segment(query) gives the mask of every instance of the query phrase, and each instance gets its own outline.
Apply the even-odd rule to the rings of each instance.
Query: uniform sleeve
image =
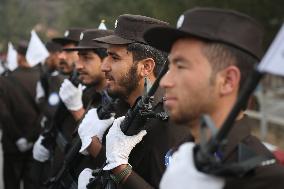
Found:
[[[12,110],[10,105],[7,96],[8,95],[3,88],[3,86],[0,86],[0,119],[3,127],[4,133],[5,131],[7,135],[15,141],[21,137],[21,132],[19,128],[17,126],[13,118],[12,114]]]

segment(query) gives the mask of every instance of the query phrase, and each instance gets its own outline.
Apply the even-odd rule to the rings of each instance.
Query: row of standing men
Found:
[[[107,173],[117,188],[192,188],[269,188],[281,188],[284,169],[277,163],[264,166],[258,166],[238,176],[225,175],[210,175],[197,170],[194,155],[195,143],[200,143],[200,117],[204,114],[210,115],[216,127],[220,127],[234,104],[247,76],[251,74],[254,66],[261,58],[263,33],[256,21],[246,15],[234,11],[211,8],[194,8],[183,13],[177,23],[177,28],[172,28],[166,22],[143,16],[126,14],[118,17],[114,30],[106,30],[75,28],[67,30],[63,37],[55,38],[47,45],[50,55],[43,66],[30,67],[25,59],[26,45],[21,43],[18,48],[18,68],[0,79],[0,90],[1,122],[3,126],[2,142],[4,153],[4,180],[5,188],[19,188],[22,179],[25,188],[85,188],[92,178],[95,186],[99,180],[92,170],[102,168],[101,173]],[[224,164],[238,163],[247,158],[246,152],[248,148],[256,154],[272,158],[272,154],[263,146],[259,140],[251,135],[244,112],[240,112],[235,124],[228,137],[228,143],[216,151],[215,158]],[[136,106],[141,96],[146,94],[156,81],[160,71],[168,64],[168,71],[163,77],[151,103],[151,112],[132,124],[130,130],[138,123],[143,129],[131,135],[121,130],[121,126],[128,117],[121,117]],[[64,167],[68,153],[77,142],[80,138],[80,148],[70,163],[68,168]],[[98,111],[112,103],[112,117],[101,120]],[[59,180],[54,176],[60,175],[59,169],[64,171]],[[48,184],[42,184],[49,179]]]

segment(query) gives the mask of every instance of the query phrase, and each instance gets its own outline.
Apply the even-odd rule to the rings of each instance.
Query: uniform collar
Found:
[[[224,147],[224,159],[222,160],[226,161],[226,160],[230,155],[231,153],[235,151],[239,143],[244,139],[250,135],[251,131],[251,130],[248,124],[247,125],[247,120],[248,120],[247,116],[245,116],[240,120],[236,121],[233,127],[229,133],[228,138],[227,144]]]

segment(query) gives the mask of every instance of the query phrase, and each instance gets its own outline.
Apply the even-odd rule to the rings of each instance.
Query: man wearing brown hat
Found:
[[[166,54],[148,45],[143,39],[143,32],[148,28],[155,26],[164,26],[168,23],[155,19],[138,15],[130,15],[126,14],[118,17],[113,35],[95,39],[95,41],[110,45],[107,47],[108,56],[102,65],[102,70],[105,74],[107,81],[107,90],[110,95],[121,99],[128,103],[130,107],[133,107],[137,98],[143,95],[144,91],[149,89],[150,85],[155,81],[159,71],[166,61]],[[128,181],[127,176],[137,179],[147,187],[153,187],[157,188],[165,168],[165,162],[164,157],[169,149],[185,137],[186,133],[181,129],[173,129],[167,121],[163,121],[153,118],[149,118],[147,122],[143,125],[146,130],[141,131],[138,135],[130,136],[126,136],[120,131],[119,136],[111,130],[115,125],[113,124],[106,138],[106,149],[101,148],[102,137],[98,134],[93,137],[92,143],[88,150],[92,155],[96,155],[94,151],[97,149],[101,149],[100,154],[106,150],[107,165],[103,168],[106,170],[111,170],[114,180],[122,187],[131,187],[132,183]],[[162,104],[162,92],[158,90],[155,95],[153,106],[155,112],[163,111]],[[86,169],[79,178],[83,183],[78,185],[83,188],[86,187],[83,177],[88,174]],[[101,125],[102,120],[94,120],[94,126]],[[142,142],[135,146],[142,138],[147,133]],[[130,153],[131,148],[135,149]],[[118,119],[122,121],[123,117]],[[127,138],[125,143],[124,138]]]
[[[105,85],[105,78],[103,73],[100,68],[103,61],[107,54],[106,50],[103,45],[95,42],[92,39],[109,35],[113,33],[111,30],[105,30],[91,29],[83,31],[80,35],[80,39],[78,45],[71,47],[67,47],[62,50],[69,52],[74,52],[78,53],[79,59],[75,64],[75,68],[79,75],[79,81],[87,87],[82,91],[82,94],[79,99],[75,99],[80,101],[81,106],[78,107],[78,109],[69,109],[73,116],[76,120],[80,120],[85,113],[86,109],[93,107],[97,107],[103,103],[103,101],[107,101],[109,97],[107,95],[104,91]],[[84,156],[80,155],[76,157],[76,162],[72,162],[74,166],[67,169],[72,172],[75,180],[77,180],[78,175],[86,166],[94,168],[97,167],[96,162],[94,162],[90,156]],[[69,80],[65,79],[60,89],[60,96],[66,104],[64,95],[70,95],[71,92],[78,91],[78,88],[72,84]],[[49,153],[46,149],[41,151],[43,152],[34,153],[34,157],[40,160],[41,159],[45,161],[49,158]],[[70,126],[71,127],[63,129],[66,131],[63,134],[69,133],[68,136],[70,138],[71,133],[74,133],[74,125]],[[62,164],[62,159],[56,159],[58,166],[54,170],[52,174],[57,174],[58,169]],[[37,145],[44,149],[38,140]],[[72,146],[72,143],[76,141],[73,137],[70,146]],[[89,135],[90,130],[87,129],[87,133],[84,133]],[[56,156],[60,153],[57,150],[58,153],[54,155]],[[67,103],[67,108],[70,107]],[[71,183],[64,183],[67,184],[73,184]],[[70,103],[70,99],[68,103]]]
[[[59,102],[59,96],[58,94],[59,88],[64,78],[63,76],[59,74],[58,69],[59,65],[59,61],[58,54],[59,54],[61,50],[61,46],[59,44],[50,41],[46,43],[46,47],[49,53],[49,54],[41,68],[41,74],[40,79],[37,84],[37,89],[36,100],[40,105],[42,108],[46,117],[47,117],[47,120],[50,120],[55,112],[57,106]]]
[[[105,90],[106,82],[104,74],[101,70],[101,66],[104,60],[107,56],[107,54],[105,46],[99,43],[94,42],[92,39],[107,36],[113,34],[112,30],[89,29],[82,32],[78,46],[70,48],[64,50],[71,51],[78,51],[79,60],[76,64],[76,68],[79,74],[79,78],[82,83],[88,87],[84,90],[85,94],[85,98],[84,101],[89,103],[92,102],[91,106],[92,108],[89,107],[88,114],[85,115],[84,120],[89,119],[88,117],[89,113],[98,107],[99,105],[107,103],[110,99]],[[88,129],[92,126],[90,125],[85,125],[89,128],[80,128],[79,136],[83,135],[84,136],[88,135],[92,135],[92,129]],[[72,114],[81,119],[86,111],[85,106]],[[82,139],[82,146],[88,145]],[[88,96],[88,100],[86,100],[86,96]],[[86,155],[86,153],[82,153]]]
[[[41,112],[35,101],[36,91],[36,83],[39,79],[40,74],[38,66],[34,67],[31,67],[25,58],[28,44],[25,42],[21,42],[17,49],[17,53],[18,67],[7,76],[5,77],[1,77],[0,86],[0,107],[2,111],[0,113],[0,119],[2,126],[3,135],[2,136],[2,144],[4,155],[3,161],[4,169],[4,187],[8,189],[19,189],[21,184],[19,183],[23,182],[25,188],[33,188],[30,171],[32,162],[32,146],[40,131],[39,116]]]
[[[182,124],[187,126],[194,136],[196,144],[200,142],[200,118],[202,114],[206,114],[210,115],[216,127],[220,128],[230,112],[247,78],[252,72],[255,65],[261,58],[262,54],[261,44],[263,35],[262,29],[255,20],[243,14],[233,11],[210,8],[198,8],[187,11],[181,15],[177,23],[177,28],[165,27],[156,27],[146,32],[144,39],[157,48],[170,53],[169,58],[170,64],[168,73],[162,79],[159,85],[166,90],[165,100],[165,106],[169,110],[171,118],[176,124]],[[222,188],[222,179],[200,173],[196,170],[192,150],[194,145],[191,143],[184,143],[174,155],[170,165],[161,182],[161,188]],[[274,157],[262,144],[257,138],[251,135],[249,127],[246,123],[247,119],[243,111],[238,116],[233,127],[228,136],[228,141],[225,146],[216,153],[216,158],[223,163],[236,163],[245,159],[244,146],[259,155]],[[238,178],[225,178],[225,188],[283,188],[284,168],[277,163],[272,165],[258,166],[252,171]]]
[[[65,52],[63,48],[74,47],[78,44],[80,37],[81,32],[85,29],[77,28],[72,28],[67,30],[66,30],[63,37],[54,38],[53,37],[52,42],[61,45],[59,54],[54,55],[56,56],[57,55],[59,59],[59,69],[61,73],[69,75],[69,77],[77,80],[77,77],[75,73],[74,75],[75,62],[78,61],[78,56],[76,51],[69,52]],[[68,134],[63,135],[65,139],[62,141],[70,141],[71,139],[72,134],[74,127],[75,129],[76,122],[75,118],[67,111],[67,113],[59,112],[63,115],[59,116],[54,114],[52,118],[53,120],[55,116],[60,117],[61,121],[60,120],[61,131]],[[34,158],[38,161],[43,162],[47,161],[50,157],[48,156],[50,155],[48,150],[44,148],[41,144],[42,139],[43,141],[43,136],[39,136],[38,140],[37,140],[34,152]],[[53,96],[51,100],[55,102],[59,99],[56,97],[57,99],[53,98],[56,96]],[[79,99],[80,105],[82,100],[80,95]],[[51,121],[56,123],[56,120]],[[75,74],[76,78],[71,76],[74,76]],[[47,145],[54,146],[50,144],[49,144]],[[61,85],[63,83],[60,83],[60,87]]]
[[[48,128],[52,122],[60,101],[59,94],[59,89],[65,77],[61,74],[60,74],[58,70],[59,66],[59,60],[58,55],[61,51],[61,46],[60,44],[50,41],[45,44],[49,54],[41,68],[40,80],[37,82],[36,95],[36,102],[40,107],[42,111],[41,128]],[[46,181],[49,174],[50,165],[49,162],[41,163],[48,159],[50,154],[47,149],[44,148],[38,141],[42,141],[38,139],[33,147],[33,157],[35,160],[33,164],[33,167],[31,171],[33,175],[33,182],[34,188],[40,188],[42,182]],[[41,139],[42,136],[38,137]]]
[[[52,41],[61,45],[63,50],[61,52],[59,55],[60,62],[59,63],[59,68],[62,73],[68,75],[72,74],[72,70],[73,71],[75,66],[75,62],[78,61],[78,56],[76,51],[65,51],[64,48],[71,48],[75,47],[78,43],[80,39],[80,33],[86,29],[80,28],[71,28],[69,29],[68,29],[64,32],[64,36],[62,37],[53,38]]]
[[[78,80],[77,75],[75,69],[75,62],[78,61],[78,56],[76,51],[67,53],[69,52],[64,51],[64,48],[71,47],[75,47],[78,43],[80,38],[80,34],[85,29],[79,28],[72,28],[64,31],[64,36],[52,39],[51,43],[48,42],[49,50],[53,51],[54,50],[59,52],[54,53],[54,59],[59,59],[58,65],[53,65],[50,67],[58,66],[60,73],[60,81],[55,81],[59,83],[58,84],[56,93],[52,93],[48,95],[43,94],[48,87],[45,85],[38,85],[37,90],[39,92],[37,96],[39,97],[46,96],[48,101],[49,104],[53,104],[53,111],[50,115],[50,120],[44,124],[44,129],[50,128],[53,126],[60,120],[59,128],[55,134],[58,140],[50,140],[46,139],[43,135],[38,136],[38,138],[35,144],[33,151],[33,158],[36,160],[34,164],[34,168],[37,169],[43,165],[46,168],[51,168],[51,172],[57,169],[61,164],[64,155],[66,144],[71,141],[73,131],[76,126],[76,120],[73,116],[68,110],[64,109],[64,112],[59,112],[57,111],[60,99],[59,90],[62,84],[63,79],[67,76],[76,79],[76,83]],[[35,169],[34,173],[38,175],[33,177],[34,186],[38,188],[42,185],[42,181],[46,181],[46,177],[50,174],[48,169],[45,169],[45,172],[43,174],[39,174]],[[49,162],[52,155],[55,160],[56,161]],[[50,153],[51,148],[55,151],[53,154]],[[79,102],[82,103],[82,97],[80,96]],[[47,59],[47,63],[51,63],[49,59]],[[55,141],[62,141],[56,143]],[[46,146],[42,145],[44,142]],[[57,74],[56,70],[54,74]],[[45,80],[43,83],[47,83]],[[60,46],[58,50],[58,45]],[[48,146],[50,149],[47,149]]]

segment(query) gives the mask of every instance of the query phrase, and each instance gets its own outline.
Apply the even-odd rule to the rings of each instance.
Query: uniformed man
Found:
[[[2,144],[4,157],[3,159],[4,171],[4,187],[7,189],[20,189],[20,183],[23,182],[24,188],[33,188],[30,171],[32,162],[32,150],[33,144],[38,136],[40,129],[40,110],[35,101],[36,91],[36,83],[39,79],[40,76],[39,67],[31,67],[25,57],[27,49],[27,42],[21,42],[17,48],[18,56],[17,54],[18,68],[5,77],[1,77],[0,87],[1,89],[0,103],[1,109],[0,118],[3,128]]]
[[[63,49],[66,48],[70,48],[74,47],[78,44],[81,32],[86,29],[80,28],[69,28],[71,29],[67,29],[64,33],[64,36],[62,37],[53,38],[52,41],[61,45]],[[59,55],[60,62],[59,63],[59,69],[63,74],[70,75],[74,69],[76,61],[78,60],[78,56],[76,51],[68,51],[62,50],[60,54]]]
[[[74,47],[78,44],[81,32],[84,30],[82,29],[77,28],[73,29],[72,28],[67,30],[66,30],[63,37],[60,37],[52,39],[53,42],[57,44],[61,45],[61,49],[58,55],[56,56],[59,58],[59,62],[58,66],[61,73],[66,74],[71,78],[74,70],[76,60],[77,62],[78,60],[78,56],[76,51],[68,52],[64,51],[63,48]],[[63,122],[62,120],[61,130],[63,130],[64,136],[65,137],[67,141],[71,141],[72,137],[72,133],[74,129],[76,124],[75,118],[71,115],[72,114],[67,112],[67,115],[64,115]],[[41,135],[38,139],[36,143],[34,152],[33,157],[34,155],[35,160],[42,162],[46,161],[50,158],[50,154],[48,150],[41,145],[41,141],[45,138]],[[80,96],[79,96],[79,102],[81,105],[82,101],[82,97]],[[45,88],[42,86],[38,88]],[[37,95],[40,96],[45,96],[43,95]],[[63,114],[62,112],[59,113]],[[61,87],[61,82],[60,85]]]
[[[99,120],[95,112],[93,118],[86,121],[83,120],[79,128],[79,136],[80,134],[80,128],[88,128],[87,126],[94,127],[92,142],[87,151],[94,156],[105,155],[106,150],[107,165],[103,168],[111,171],[120,187],[132,187],[132,179],[138,179],[141,184],[140,188],[151,187],[157,188],[165,168],[164,157],[167,151],[185,137],[186,133],[181,129],[171,129],[170,125],[167,121],[163,121],[153,118],[142,124],[146,129],[139,133],[138,136],[129,136],[111,135],[110,132],[115,125],[113,125],[108,133],[106,141],[106,149],[101,145],[103,134],[110,125],[110,123],[103,120]],[[166,54],[148,45],[142,38],[142,34],[147,28],[158,25],[163,26],[168,24],[156,19],[138,15],[125,15],[119,16],[115,25],[114,35],[95,39],[95,41],[110,45],[107,47],[108,56],[102,64],[102,70],[105,74],[107,81],[107,91],[113,97],[117,97],[128,103],[130,107],[133,107],[137,98],[144,94],[145,85],[149,87],[155,80],[159,71],[166,61]],[[155,95],[153,106],[155,111],[163,111],[162,104],[162,93],[158,90]],[[85,169],[81,174],[79,178],[79,188],[85,188],[90,176],[90,170]],[[140,140],[143,141],[134,147]],[[147,135],[142,139],[147,130]],[[123,139],[128,138],[125,143]],[[134,148],[132,152],[129,152]]]
[[[84,95],[90,98],[82,100],[90,104],[88,108],[86,105],[75,111],[72,111],[73,116],[77,119],[81,119],[89,107],[90,110],[94,109],[103,104],[104,105],[110,102],[110,98],[107,94],[105,90],[106,84],[105,76],[101,69],[102,63],[107,56],[106,48],[103,44],[97,43],[92,40],[95,38],[102,37],[113,34],[113,30],[88,29],[81,33],[80,38],[79,44],[72,48],[66,48],[63,50],[70,51],[78,51],[79,60],[75,63],[75,67],[79,74],[79,80],[88,88],[84,90]],[[78,178],[79,173],[83,170],[83,168],[89,167],[96,168],[98,164],[89,156],[85,156],[84,158],[81,154],[81,162],[76,163],[78,164],[71,168],[75,170],[74,178]],[[71,92],[66,89],[61,88],[61,97]],[[73,88],[76,86],[71,86],[69,82],[63,87],[69,87]],[[88,130],[88,133],[83,133],[89,135],[90,130]]]
[[[220,128],[235,103],[239,93],[243,89],[245,80],[251,74],[256,63],[261,59],[262,53],[262,45],[263,33],[259,24],[254,20],[248,16],[238,12],[213,8],[196,8],[184,12],[180,17],[177,23],[177,28],[163,27],[157,27],[148,31],[145,36],[145,40],[157,48],[165,51],[170,52],[169,57],[170,64],[168,73],[161,80],[160,85],[166,90],[165,99],[166,97],[165,106],[169,110],[171,118],[176,124],[183,124],[188,126],[188,128],[194,136],[196,144],[200,142],[200,135],[199,131],[201,114],[206,114],[210,115],[216,127]],[[193,160],[192,143],[185,143],[180,148],[176,154],[174,154],[173,161],[163,178],[161,184],[161,188],[222,188],[223,183],[222,179],[205,176],[198,172],[194,166]],[[220,150],[216,155],[223,163],[237,163],[243,159],[242,150],[244,145],[252,150],[258,155],[273,156],[258,139],[250,134],[249,125],[246,125],[246,116],[242,111],[237,118],[233,127],[228,137],[228,141],[223,150]],[[283,188],[284,168],[277,163],[272,165],[255,167],[254,171],[239,178],[226,178],[224,188],[228,188],[232,189],[237,188]]]
[[[47,174],[47,176],[53,175],[57,170],[61,166],[67,146],[72,139],[72,134],[76,126],[76,120],[68,109],[68,106],[62,108],[63,104],[59,105],[63,111],[59,112],[57,110],[59,107],[55,108],[57,112],[54,112],[53,117],[51,121],[51,125],[47,125],[47,128],[50,128],[56,125],[57,128],[54,130],[59,131],[54,135],[57,135],[57,142],[52,142],[56,140],[45,142],[46,146],[42,145],[43,141],[46,141],[45,137],[41,134],[36,141],[35,146],[33,152],[33,158],[38,161],[46,164],[50,169],[50,173]],[[61,49],[57,56],[59,59],[58,65],[60,73],[64,75],[64,78],[68,78],[72,79],[76,82],[78,82],[78,78],[76,73],[75,66],[76,61],[78,61],[78,55],[76,51],[68,52],[63,48],[74,47],[79,44],[78,43],[80,39],[80,34],[85,29],[79,28],[72,28],[64,31],[64,36],[52,39],[52,43],[53,42],[60,45]],[[37,184],[42,184],[42,181],[46,181],[44,174],[43,177],[39,183],[37,180]],[[82,103],[82,96],[78,96],[78,100],[81,105]],[[61,88],[62,83],[60,83]],[[54,160],[50,162],[49,160]],[[37,176],[40,177],[40,175]]]
[[[101,101],[108,100],[105,98],[108,98],[104,92],[105,82],[105,78],[100,66],[105,57],[107,56],[106,49],[100,44],[93,42],[92,39],[112,34],[112,30],[106,30],[90,29],[83,31],[80,35],[79,44],[73,47],[67,47],[63,49],[65,51],[78,53],[79,59],[75,63],[75,69],[79,74],[78,78],[82,84],[84,84],[86,87],[83,92],[79,87],[74,86],[68,79],[65,79],[60,89],[60,96],[66,106],[71,113],[75,120],[80,120],[85,113],[86,109],[87,108],[100,106]],[[75,166],[69,168],[74,174],[74,178],[78,178],[78,175],[86,165],[93,167],[89,157],[85,158],[81,156],[76,158],[77,163],[73,162]],[[72,139],[74,138],[70,134],[74,132],[75,123],[74,125],[70,125],[63,130],[63,134],[70,133],[68,136]],[[34,157],[35,156],[43,157],[45,159],[49,159],[49,152],[43,153],[43,150],[37,153],[34,153]],[[58,166],[54,168],[53,175],[57,173],[59,167],[60,167],[62,160],[57,159]],[[41,147],[39,148],[44,148],[38,141],[37,145]]]
[[[45,116],[45,120],[42,121],[49,121],[49,123],[52,119],[58,104],[59,104],[60,99],[59,98],[59,89],[63,81],[64,77],[60,75],[58,70],[59,68],[59,58],[58,56],[61,50],[61,46],[59,44],[52,42],[47,42],[46,47],[49,52],[49,57],[45,60],[44,64],[41,69],[41,75],[40,79],[37,84],[37,87],[36,100],[43,110]]]
[[[43,116],[42,115],[41,126],[43,128],[47,128],[51,125],[56,111],[58,107],[60,101],[59,94],[59,89],[64,79],[63,75],[59,74],[59,60],[58,56],[61,51],[61,46],[57,43],[51,41],[46,43],[46,47],[49,52],[49,56],[45,61],[41,68],[40,80],[37,82],[36,99],[37,104],[40,106]],[[49,157],[49,152],[45,148],[41,146],[40,142],[36,142],[33,148],[33,155],[35,160],[33,164],[33,168],[32,170],[33,178],[32,176],[34,188],[40,188],[42,183],[47,180],[48,175],[49,177],[50,162],[45,162]],[[42,136],[39,137],[42,139]]]

